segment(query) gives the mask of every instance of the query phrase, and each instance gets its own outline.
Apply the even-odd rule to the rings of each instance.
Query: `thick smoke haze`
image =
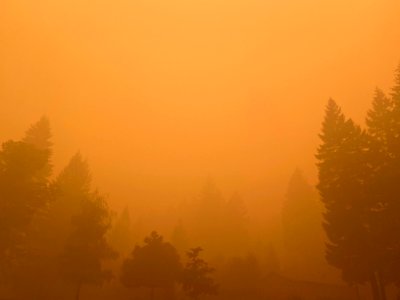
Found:
[[[181,0],[0,0],[0,299],[20,300],[119,299],[154,299],[285,300],[393,300],[400,295],[399,183],[400,145],[400,0]]]
[[[358,121],[364,119],[375,85],[387,90],[393,81],[393,72],[399,60],[400,26],[398,1],[288,1],[178,1],[7,1],[2,1],[0,9],[1,67],[0,71],[1,129],[0,139],[4,140],[21,136],[27,126],[44,114],[50,118],[54,137],[54,169],[59,170],[78,149],[89,159],[96,184],[110,196],[111,205],[118,210],[127,204],[144,208],[176,205],[199,191],[206,178],[211,177],[227,195],[238,191],[249,203],[249,209],[255,212],[274,211],[280,207],[289,177],[297,166],[304,170],[311,183],[316,181],[315,155],[323,108],[328,98],[333,96],[342,106],[343,110]]]

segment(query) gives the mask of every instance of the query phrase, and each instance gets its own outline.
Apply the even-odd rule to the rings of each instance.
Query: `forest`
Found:
[[[400,0],[0,0],[0,300],[400,300]]]
[[[174,213],[165,212],[170,217],[169,225],[151,229],[127,206],[118,212],[110,208],[110,197],[93,185],[89,163],[82,153],[77,152],[60,172],[54,173],[52,132],[49,117],[42,117],[27,130],[21,139],[3,141],[0,153],[0,299],[196,299],[316,299],[320,300],[367,299],[379,300],[396,299],[400,282],[400,204],[398,200],[400,172],[400,66],[395,73],[394,85],[388,94],[377,88],[363,126],[359,125],[343,113],[339,105],[332,98],[328,101],[320,135],[320,145],[316,150],[318,181],[316,188],[308,183],[302,171],[297,168],[288,182],[285,201],[279,216],[266,231],[250,225],[245,200],[237,193],[225,197],[212,178],[205,179],[202,189],[187,202],[182,202]]]

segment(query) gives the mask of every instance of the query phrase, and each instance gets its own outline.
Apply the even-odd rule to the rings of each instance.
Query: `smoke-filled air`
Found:
[[[400,300],[400,0],[0,0],[0,300]]]

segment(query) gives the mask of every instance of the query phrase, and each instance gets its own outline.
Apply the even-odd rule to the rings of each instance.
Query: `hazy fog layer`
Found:
[[[2,0],[0,7],[0,141],[20,137],[28,126],[44,114],[50,118],[54,136],[55,165],[57,172],[79,148],[89,159],[97,185],[110,195],[110,201],[118,208],[128,203],[133,207],[148,206],[152,203],[173,204],[197,192],[207,176],[212,176],[225,193],[239,191],[250,203],[252,209],[267,204],[272,211],[278,206],[290,176],[296,166],[302,168],[312,182],[316,174],[314,157],[324,107],[328,98],[333,96],[347,114],[361,121],[370,103],[375,85],[387,90],[392,84],[394,70],[399,61],[400,29],[400,2],[396,0],[326,0],[280,1],[242,0],[226,1],[138,0],[94,1],[86,0],[32,1]]]

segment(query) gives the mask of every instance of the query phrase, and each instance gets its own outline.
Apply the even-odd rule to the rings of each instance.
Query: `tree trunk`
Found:
[[[372,275],[371,273],[370,281],[372,294],[373,300],[380,300],[379,293],[380,295],[379,288],[377,280],[376,275],[374,272]]]
[[[80,281],[77,286],[76,295],[75,299],[78,300],[80,299],[80,295],[82,283]]]

